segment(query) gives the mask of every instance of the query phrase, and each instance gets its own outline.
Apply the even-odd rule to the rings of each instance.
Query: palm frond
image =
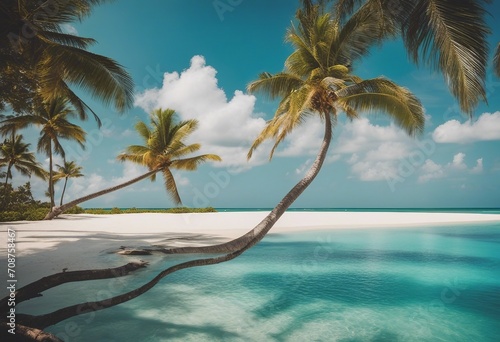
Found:
[[[425,117],[421,103],[409,90],[383,78],[375,78],[377,79],[366,80],[360,83],[348,86],[335,92],[339,98],[337,101],[343,103],[343,107],[347,106],[357,111],[369,112],[380,111],[389,115],[395,122],[399,126],[411,135],[422,134],[424,127]]]
[[[182,170],[192,171],[196,170],[199,165],[208,161],[215,161],[219,162],[223,160],[217,155],[211,154],[205,154],[189,158],[179,159],[173,160],[170,165],[171,168]]]
[[[64,33],[51,31],[38,31],[38,38],[47,43],[56,43],[81,49],[86,49],[92,45],[96,43],[96,40],[91,38],[86,38]]]
[[[182,204],[182,203],[175,180],[172,173],[171,172],[168,168],[166,168],[162,171],[165,183],[165,187],[168,193],[176,205],[178,205]]]
[[[486,11],[481,5],[481,0],[463,0],[459,1],[439,0],[419,0],[414,7],[406,22],[402,23],[404,41],[412,59],[417,63],[422,62],[442,72],[449,86],[452,93],[458,100],[463,111],[471,115],[479,100],[486,100],[484,85],[488,52],[487,36],[490,32],[485,22]]]
[[[304,82],[301,78],[295,75],[287,73],[279,73],[275,75],[268,73],[262,73],[256,81],[250,83],[247,87],[248,92],[252,93],[261,92],[267,95],[272,99],[288,96],[292,92],[298,89]]]
[[[129,75],[124,71],[123,67],[113,60],[109,58],[80,49],[74,47],[53,44],[48,46],[44,51],[45,58],[41,66],[41,70],[58,70],[57,74],[52,73],[43,75],[41,79],[42,89],[46,92],[55,91],[47,86],[54,84],[54,80],[47,79],[50,77],[58,77],[67,82],[74,84],[83,89],[89,91],[92,96],[101,100],[106,104],[113,102],[118,111],[122,111],[131,106],[133,102],[133,82]]]
[[[190,145],[177,148],[172,148],[169,152],[172,159],[179,158],[197,151],[201,148],[201,144],[190,144]]]

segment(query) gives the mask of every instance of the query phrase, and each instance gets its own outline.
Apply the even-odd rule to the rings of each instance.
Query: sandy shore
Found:
[[[5,270],[7,266],[7,229],[14,230],[16,234],[16,274],[20,286],[46,275],[62,271],[64,269],[72,270],[118,266],[132,260],[144,259],[144,257],[118,256],[108,252],[123,246],[148,246],[152,244],[168,246],[204,245],[225,241],[244,234],[264,218],[267,212],[224,212],[200,214],[133,214],[111,215],[66,215],[54,221],[1,223],[0,228],[0,263]],[[430,213],[337,212],[288,212],[278,222],[270,233],[281,233],[295,231],[333,229],[353,229],[377,227],[401,227],[479,222],[500,222],[500,215],[490,214]],[[7,272],[2,272],[4,279]]]

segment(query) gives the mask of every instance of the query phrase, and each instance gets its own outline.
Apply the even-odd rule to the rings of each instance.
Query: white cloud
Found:
[[[460,152],[454,155],[452,162],[445,165],[440,165],[429,159],[426,160],[424,164],[420,169],[421,174],[418,179],[419,183],[424,183],[429,181],[433,179],[437,179],[446,177],[451,174],[452,175],[462,174],[462,173],[466,172],[474,174],[479,174],[483,172],[483,158],[477,159],[475,166],[469,169],[465,162],[466,155]]]
[[[285,156],[289,157],[306,155],[309,156],[317,154],[321,145],[324,133],[324,123],[316,117],[312,117],[306,121],[298,128],[288,135],[284,142],[282,150],[276,153],[277,156]]]
[[[337,142],[333,145],[333,154],[338,160],[340,156],[345,156],[345,160],[351,167],[351,171],[354,176],[363,181],[379,181],[397,177],[399,164],[400,160],[408,156],[416,147],[416,142],[405,134],[402,130],[392,124],[388,126],[382,126],[371,124],[367,118],[363,118],[346,123],[341,129],[341,132]]]
[[[427,182],[433,179],[437,179],[445,177],[445,172],[444,167],[440,165],[429,159],[427,159],[424,164],[421,168],[420,170],[423,174],[419,176],[418,181],[418,182],[423,183]]]
[[[471,173],[475,174],[479,174],[483,172],[483,158],[481,158],[476,161],[476,166],[475,166],[471,169]]]
[[[360,180],[365,181],[380,181],[395,178],[397,174],[397,167],[396,163],[392,162],[384,161],[375,161],[371,160],[369,161],[360,161],[353,164],[351,170],[357,175]]]
[[[464,153],[457,153],[454,157],[452,162],[450,165],[450,167],[458,170],[462,170],[467,169],[467,165],[464,163],[465,155]]]
[[[500,110],[492,114],[490,113],[484,113],[474,122],[469,120],[463,124],[456,120],[451,120],[437,127],[433,133],[433,138],[436,143],[469,143],[477,141],[483,141],[500,140]]]
[[[78,33],[77,29],[73,26],[67,23],[63,24],[62,23],[61,27],[64,33],[65,33],[78,36],[79,33]]]
[[[217,72],[213,67],[206,65],[204,57],[200,56],[193,56],[190,67],[182,72],[165,73],[162,87],[150,89],[136,95],[135,105],[142,108],[148,112],[155,108],[170,108],[175,110],[182,119],[199,119],[199,128],[192,136],[192,141],[199,143],[204,147],[202,153],[214,153],[220,155],[223,161],[213,165],[227,167],[232,171],[239,172],[248,169],[253,166],[261,164],[267,161],[267,155],[263,148],[256,151],[249,163],[245,157],[253,141],[265,126],[265,121],[260,114],[254,112],[256,98],[237,90],[231,99],[227,98],[223,89],[219,88],[216,76]]]

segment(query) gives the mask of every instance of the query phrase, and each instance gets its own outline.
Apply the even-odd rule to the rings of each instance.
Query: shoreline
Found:
[[[78,270],[104,268],[120,266],[132,261],[145,260],[149,262],[157,262],[166,256],[124,256],[112,253],[122,246],[135,247],[158,245],[167,247],[207,245],[224,242],[248,232],[267,215],[267,210],[256,212],[231,212],[176,214],[144,213],[138,214],[98,215],[85,214],[65,215],[51,221],[28,221],[6,222],[0,224],[0,262],[7,265],[7,229],[15,230],[16,236],[16,274],[21,287],[44,276],[65,270]],[[500,214],[396,212],[297,212],[291,211],[285,213],[268,234],[325,230],[386,228],[391,229],[477,223],[500,223]],[[0,294],[3,298],[5,290],[1,290]]]

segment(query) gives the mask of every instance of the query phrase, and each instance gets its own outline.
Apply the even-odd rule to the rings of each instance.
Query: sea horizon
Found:
[[[342,208],[320,207],[293,207],[286,210],[288,212],[404,212],[413,213],[417,212],[428,213],[477,213],[500,214],[500,208],[486,207],[453,207],[431,208]],[[232,208],[224,207],[213,207],[218,212],[252,212],[271,211],[273,207],[236,207]],[[117,207],[121,210],[133,209],[146,210],[161,210],[172,209],[165,207]],[[83,209],[97,209],[110,210],[115,207],[86,207]]]

